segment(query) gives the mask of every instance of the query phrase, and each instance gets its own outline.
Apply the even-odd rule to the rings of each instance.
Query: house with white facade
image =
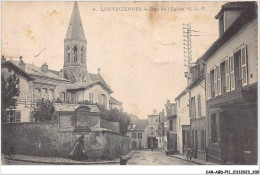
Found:
[[[206,99],[207,147],[207,156],[209,161],[217,162],[223,164],[257,164],[257,154],[258,142],[257,138],[258,132],[257,125],[258,117],[257,113],[258,71],[258,29],[257,6],[256,2],[229,2],[222,6],[220,12],[216,15],[216,19],[219,20],[219,30],[220,36],[206,52],[201,57],[205,64],[206,80]]]

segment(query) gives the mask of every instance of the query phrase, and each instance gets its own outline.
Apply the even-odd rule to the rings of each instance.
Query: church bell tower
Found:
[[[86,53],[87,41],[85,37],[84,30],[82,24],[78,6],[77,2],[75,2],[74,5],[69,25],[68,27],[66,36],[64,40],[64,77],[71,81],[73,83],[85,82],[89,80],[88,75],[86,63]]]

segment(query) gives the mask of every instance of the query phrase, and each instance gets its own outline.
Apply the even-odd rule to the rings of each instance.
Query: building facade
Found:
[[[257,6],[255,2],[231,2],[222,6],[221,10],[216,17],[219,21],[220,37],[206,52],[202,57],[206,64],[206,85],[207,109],[206,113],[207,131],[208,160],[223,164],[256,164],[257,162],[257,103],[257,95],[258,74],[257,70],[258,60],[257,49],[258,35],[257,10]]]
[[[177,130],[176,128],[177,134],[177,149],[180,154],[183,154],[184,152],[184,147],[186,146],[190,146],[190,127],[189,108],[189,93],[185,89],[181,94],[176,97],[175,100],[177,104]]]
[[[144,149],[148,148],[148,141],[147,143],[148,136],[147,138],[148,132],[148,120],[136,120],[136,121],[131,123],[128,130],[127,135],[129,136],[130,140],[130,148],[133,149]]]
[[[159,139],[158,130],[160,122],[160,119],[159,114],[157,114],[156,110],[154,110],[152,115],[148,115],[148,148],[150,149],[152,145],[154,149],[155,148],[158,148],[158,144],[160,137]]]
[[[188,87],[190,95],[190,103],[189,107],[190,119],[191,145],[189,146],[193,147],[193,154],[194,158],[199,159],[206,160],[206,109],[205,88],[205,79],[204,66],[201,59],[198,59],[196,63],[197,64],[192,67],[192,69],[191,73],[193,78],[190,85]]]

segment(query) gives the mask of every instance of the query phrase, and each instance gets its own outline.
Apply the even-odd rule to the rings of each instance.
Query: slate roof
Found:
[[[224,10],[237,10],[246,9],[251,7],[255,5],[255,2],[229,2],[227,3],[223,5],[222,4],[222,9],[220,11],[215,17],[217,19],[223,14]]]
[[[89,73],[89,76],[92,81],[100,81],[107,86],[109,85],[105,82],[105,81],[100,74],[95,74]]]
[[[137,120],[136,123],[136,125],[134,129],[130,131],[144,131],[145,129],[148,125],[148,120]]]
[[[32,64],[26,63],[25,68],[25,72],[30,75],[38,76],[52,79],[63,81],[69,82],[70,81],[54,73],[49,71],[45,72],[41,70],[41,67],[36,66]],[[15,65],[19,67],[19,65],[20,61],[12,61]]]
[[[210,47],[201,57],[202,61],[206,61],[211,58],[212,55],[218,51],[221,46],[222,46],[238,33],[240,30],[253,20],[257,18],[257,6],[256,2],[250,2],[250,7],[249,5],[242,14],[235,20],[231,26],[227,29],[226,30]]]
[[[81,106],[86,106],[90,108],[91,109],[90,112],[97,113],[95,112],[100,112],[100,111],[97,106],[98,105],[90,105],[74,104],[58,103],[54,103],[53,106],[54,110],[58,112],[71,112],[76,111],[74,110]]]
[[[122,102],[118,101],[118,100],[111,96],[111,104],[118,105],[122,105]]]
[[[78,83],[70,84],[66,86],[67,88],[65,89],[70,90],[85,89],[89,88],[94,85],[99,84],[109,91],[111,93],[113,92],[109,87],[99,80],[98,81],[82,82]]]
[[[74,5],[70,21],[67,31],[67,35],[66,33],[65,41],[67,39],[81,39],[86,40],[85,37],[84,29],[83,28],[80,15],[78,5],[76,1],[74,4]]]

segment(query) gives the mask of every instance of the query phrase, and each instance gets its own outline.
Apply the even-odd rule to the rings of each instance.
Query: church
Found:
[[[1,71],[5,78],[15,73],[19,76],[20,80],[19,86],[20,90],[20,93],[17,100],[17,106],[7,109],[7,114],[8,118],[6,122],[10,123],[29,122],[35,121],[31,114],[34,105],[37,100],[45,100],[49,99],[51,101],[59,99],[64,103],[76,104],[84,101],[88,101],[91,103],[97,103],[104,106],[107,109],[116,108],[122,111],[122,103],[110,96],[113,92],[109,86],[102,77],[99,68],[97,74],[89,73],[87,67],[87,42],[84,31],[77,2],[75,1],[70,21],[64,41],[64,65],[62,71],[57,71],[49,69],[47,63],[45,63],[40,67],[24,62],[21,55],[20,61],[6,60],[3,55],[1,61],[2,67]]]

